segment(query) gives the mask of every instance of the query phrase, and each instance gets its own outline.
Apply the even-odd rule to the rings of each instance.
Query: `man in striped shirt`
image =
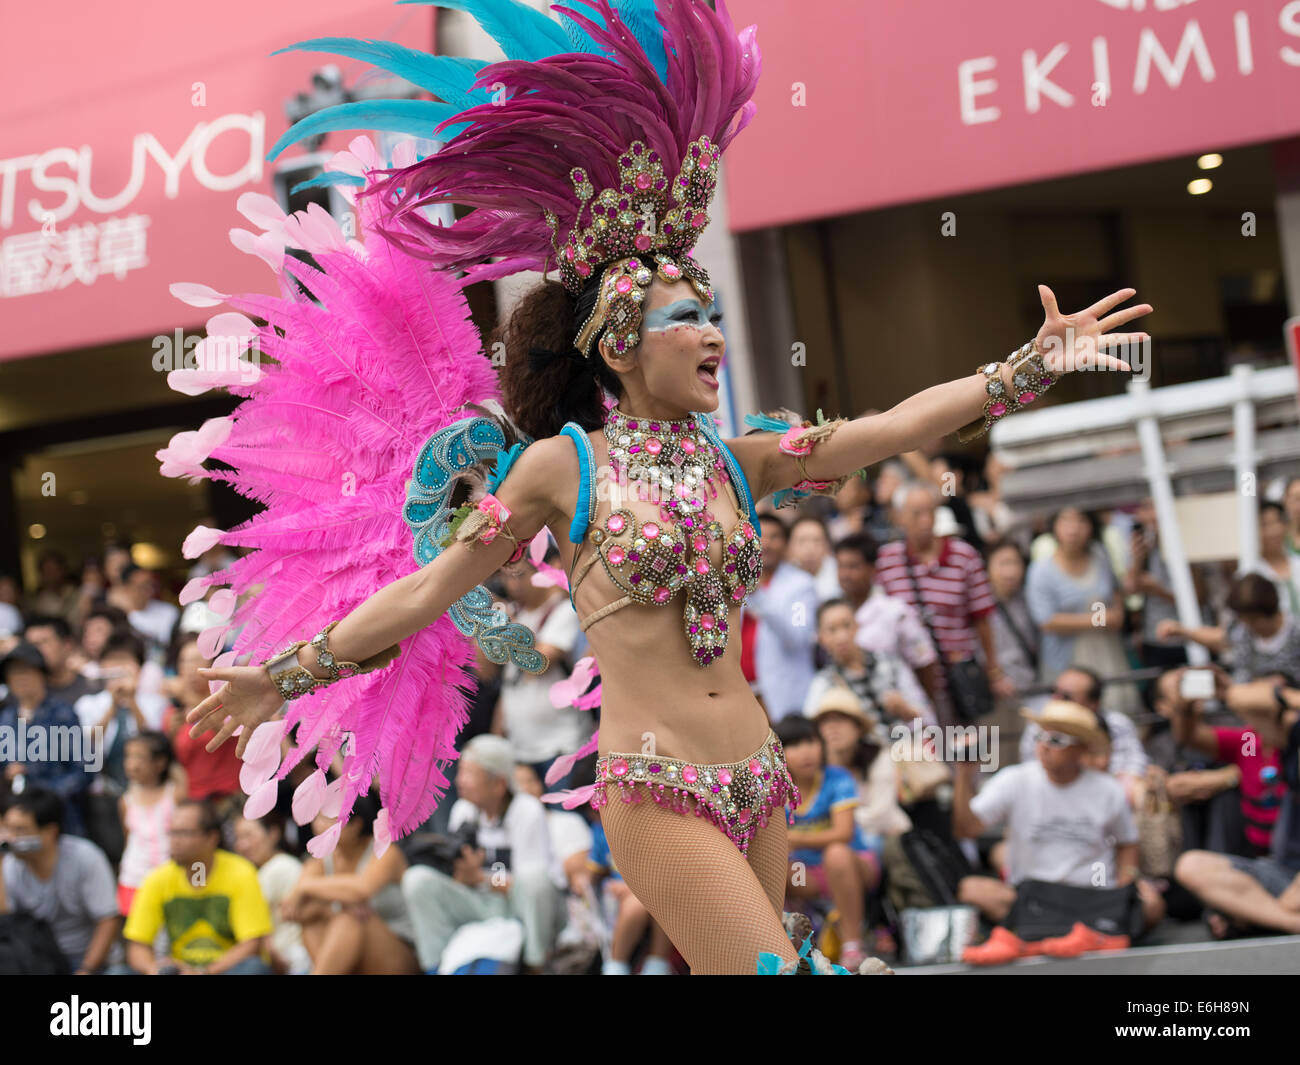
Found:
[[[996,606],[981,556],[970,545],[955,537],[934,536],[936,501],[934,490],[918,483],[901,487],[895,497],[896,521],[905,539],[880,546],[877,557],[876,580],[887,594],[903,599],[929,620],[943,657],[950,662],[976,657],[976,646],[982,648],[985,667],[995,696],[1014,696],[1014,686],[999,670],[990,618]],[[957,724],[947,690],[941,690],[937,708],[942,725]],[[943,674],[939,671],[939,688],[946,689]]]

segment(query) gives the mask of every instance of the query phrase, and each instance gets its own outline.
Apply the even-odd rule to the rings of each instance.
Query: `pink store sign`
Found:
[[[178,303],[167,290],[173,280],[199,280],[225,291],[264,289],[274,281],[260,261],[235,250],[228,231],[247,224],[234,205],[244,191],[271,192],[274,163],[265,162],[266,151],[288,124],[283,106],[296,93],[309,91],[312,70],[336,62],[350,87],[369,66],[317,53],[269,54],[300,39],[328,36],[375,37],[426,49],[432,46],[432,9],[377,0],[224,0],[219,4],[179,4],[171,0],[119,0],[113,3],[76,5],[75,13],[49,4],[8,5],[0,35],[0,361],[202,325],[205,316]],[[339,132],[325,141],[325,149],[343,148],[352,134]],[[293,147],[281,159],[301,154]]]
[[[1300,133],[1300,0],[810,0],[729,0],[736,25],[756,23],[765,66],[757,95],[758,114],[728,154],[727,185],[732,229],[746,230],[1282,138]]]

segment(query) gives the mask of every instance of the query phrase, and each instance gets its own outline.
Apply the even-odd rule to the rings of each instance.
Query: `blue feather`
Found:
[[[743,422],[751,427],[763,430],[784,433],[790,429],[791,425],[785,421],[765,414],[746,414]]]
[[[376,100],[339,104],[309,115],[293,125],[277,140],[265,158],[269,161],[274,159],[288,146],[310,135],[341,130],[382,130],[407,133],[419,137],[430,137],[435,126],[459,113],[461,109],[450,104],[421,100]],[[443,133],[440,137],[449,138],[451,133]]]
[[[610,0],[612,6],[637,39],[658,74],[661,82],[667,83],[667,61],[662,27],[657,18],[655,0]]]
[[[469,91],[480,69],[487,65],[487,61],[448,56],[435,56],[389,42],[337,37],[328,37],[301,41],[272,53],[295,51],[320,52],[358,59],[385,70],[414,84],[462,110],[489,100],[489,95],[482,90],[473,94]]]
[[[515,0],[397,0],[401,4],[410,3],[442,7],[469,13],[503,50],[507,58],[534,61],[570,51],[569,42],[562,28],[544,13]]]
[[[523,442],[517,442],[507,451],[498,451],[493,471],[487,479],[487,491],[493,494],[504,480],[513,465],[526,446]]]
[[[290,195],[296,195],[301,191],[309,188],[342,185],[364,186],[366,180],[362,177],[335,171],[326,171],[316,177],[297,183],[290,188]]]

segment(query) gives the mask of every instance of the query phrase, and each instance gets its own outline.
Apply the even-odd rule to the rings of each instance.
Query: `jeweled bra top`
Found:
[[[743,606],[758,584],[762,571],[761,542],[747,485],[738,464],[701,414],[690,420],[666,421],[628,417],[615,409],[608,412],[605,429],[613,478],[623,492],[641,499],[659,499],[659,513],[639,517],[626,507],[614,507],[601,523],[595,523],[591,444],[573,423],[564,430],[578,444],[583,477],[579,508],[571,538],[577,544],[570,576],[571,597],[597,560],[623,595],[580,621],[583,631],[602,618],[632,603],[666,607],[684,593],[683,626],[695,662],[704,667],[723,654],[729,639],[728,612],[731,606]],[[709,502],[719,495],[719,481],[739,517],[728,532],[709,510]],[[708,556],[712,542],[723,541],[720,566]],[[579,564],[582,542],[590,542],[595,549]],[[581,522],[586,536],[573,535]],[[740,494],[733,481],[740,479]]]

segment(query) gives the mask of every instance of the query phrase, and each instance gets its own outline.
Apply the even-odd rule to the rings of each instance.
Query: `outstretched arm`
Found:
[[[850,421],[814,447],[804,464],[809,478],[831,482],[890,456],[914,450],[979,418],[988,399],[985,375],[973,372],[970,376],[929,387],[881,413]],[[1119,290],[1077,314],[1061,315],[1050,288],[1038,286],[1046,318],[1035,339],[1047,370],[1056,375],[1083,368],[1131,370],[1130,364],[1102,350],[1149,340],[1148,333],[1116,333],[1108,331],[1151,311],[1151,305],[1141,304],[1115,311],[1116,306],[1136,294],[1133,288]],[[763,433],[734,440],[734,450],[756,487],[755,498],[796,485],[803,478],[794,457],[779,450],[777,433]],[[1002,365],[1003,384],[1009,393],[1012,387],[1007,365]]]
[[[426,566],[383,587],[341,619],[329,635],[329,646],[337,660],[361,663],[436,621],[462,596],[487,579],[509,560],[517,544],[507,536],[499,535],[491,543],[455,541]],[[536,442],[522,453],[494,495],[512,512],[504,526],[521,542],[561,519],[557,504],[561,492],[577,483],[577,453],[566,438],[555,438]],[[263,665],[201,669],[205,679],[228,682],[186,714],[192,736],[215,732],[206,749],[215,750],[243,725],[236,752],[241,755],[254,728],[275,715],[283,700]],[[298,663],[322,679],[325,675],[310,644],[298,650]],[[309,639],[315,632],[304,632],[300,638]]]

